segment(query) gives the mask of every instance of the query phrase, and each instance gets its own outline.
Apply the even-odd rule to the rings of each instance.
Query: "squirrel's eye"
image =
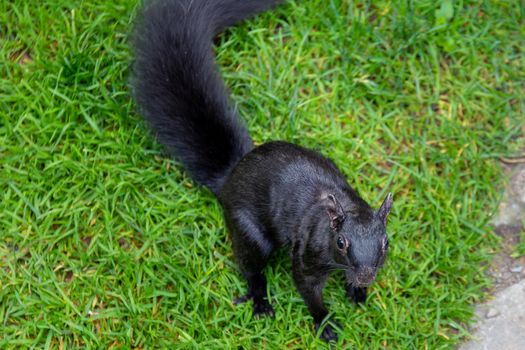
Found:
[[[337,243],[337,247],[342,250],[345,248],[345,243],[344,239],[340,236],[339,236],[336,243]]]

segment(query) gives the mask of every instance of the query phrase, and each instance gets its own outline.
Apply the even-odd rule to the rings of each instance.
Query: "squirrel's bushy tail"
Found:
[[[229,104],[227,91],[217,69],[212,49],[212,38],[223,29],[276,4],[280,0],[154,0],[147,3],[137,20],[133,38],[135,58],[132,83],[133,93],[139,109],[159,140],[171,153],[182,161],[193,178],[217,194],[225,178],[237,163],[253,146],[249,134]]]

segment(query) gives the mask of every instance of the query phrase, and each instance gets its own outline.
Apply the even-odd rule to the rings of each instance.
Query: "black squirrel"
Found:
[[[386,223],[392,204],[392,195],[388,194],[378,211],[374,211],[347,182],[334,163],[319,153],[290,143],[279,141],[269,142],[255,148],[247,131],[229,102],[228,94],[215,62],[212,45],[214,37],[227,27],[278,4],[281,0],[154,0],[146,4],[137,20],[132,43],[135,54],[132,85],[134,97],[139,109],[159,140],[171,154],[180,159],[195,180],[211,189],[222,205],[227,225],[231,233],[235,257],[248,283],[248,293],[237,301],[253,300],[253,315],[274,314],[267,295],[267,284],[263,271],[271,254],[281,246],[290,246],[295,285],[305,301],[318,329],[328,313],[322,299],[322,289],[329,272],[342,269],[346,275],[348,297],[357,302],[365,302],[368,285],[372,283],[387,254],[388,246]],[[327,341],[338,338],[328,323],[320,335]]]

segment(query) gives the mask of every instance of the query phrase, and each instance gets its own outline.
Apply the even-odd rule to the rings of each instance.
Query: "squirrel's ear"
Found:
[[[390,191],[379,209],[377,214],[384,224],[386,227],[387,222],[387,218],[393,203],[392,194]]]
[[[345,214],[343,208],[333,194],[328,194],[325,201],[325,205],[326,211],[329,217],[330,223],[330,228],[334,230],[340,229],[341,225],[345,218]]]

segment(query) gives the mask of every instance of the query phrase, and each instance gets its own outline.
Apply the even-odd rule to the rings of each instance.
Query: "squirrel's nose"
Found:
[[[367,286],[371,284],[375,277],[375,269],[371,267],[364,266],[364,267],[359,268],[357,272],[356,281],[359,285],[363,286]]]

